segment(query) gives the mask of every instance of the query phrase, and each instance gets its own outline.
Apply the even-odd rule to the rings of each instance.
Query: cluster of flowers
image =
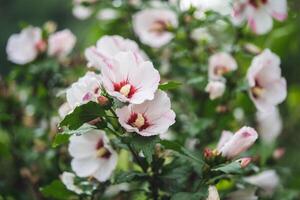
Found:
[[[208,10],[212,10],[224,16],[230,16],[231,21],[237,26],[241,26],[245,20],[252,31],[257,34],[265,34],[271,30],[273,26],[273,18],[279,21],[284,21],[287,17],[287,1],[285,0],[268,1],[264,0],[169,0],[171,4],[175,5],[179,4],[179,8],[184,11],[192,7],[197,8],[196,17],[200,18]],[[147,10],[148,9],[137,15],[137,19],[135,25],[138,32],[138,26],[143,27],[149,27],[148,25],[157,19],[165,19],[161,21],[164,23],[166,19],[173,26],[177,24],[176,19],[176,15],[168,9],[151,9]],[[82,20],[86,19],[92,15],[94,9],[90,5],[94,4],[99,0],[74,0],[74,4],[73,13],[75,17]],[[118,15],[117,11],[113,9],[103,9],[98,12],[97,18],[101,20],[106,20],[115,19]],[[129,0],[129,4],[133,6],[141,5],[141,0]],[[148,39],[142,36],[142,40],[151,45],[156,46],[161,42],[149,42]],[[165,24],[156,24],[156,28],[160,31],[165,28]],[[172,36],[168,36],[166,34],[163,38],[166,40]],[[157,1],[150,2],[155,5],[160,3]],[[147,31],[147,29],[139,29],[143,32]]]
[[[248,84],[250,89],[249,92],[250,97],[254,103],[258,110],[268,112],[274,109],[279,103],[283,102],[287,95],[286,81],[281,75],[280,63],[280,59],[277,55],[273,53],[268,49],[266,49],[252,60],[251,66],[248,68],[247,77]],[[210,99],[215,99],[222,96],[225,90],[225,79],[223,75],[237,69],[237,63],[231,55],[221,52],[223,53],[217,53],[210,57],[209,62],[208,76],[210,80],[205,90],[210,94]]]
[[[94,72],[88,72],[70,87],[66,92],[67,103],[63,104],[60,111],[62,117],[71,112],[78,106],[86,103],[90,101],[94,101],[102,105],[109,100],[104,95],[104,91],[110,96],[123,103],[123,106],[115,110],[120,125],[128,132],[133,132],[146,137],[165,133],[172,124],[175,123],[175,114],[171,109],[171,105],[170,100],[166,93],[158,89],[160,78],[159,73],[134,41],[117,36],[103,36],[97,43],[97,45],[86,49],[85,54],[88,61],[88,66],[100,70],[101,74],[97,74]],[[117,154],[109,144],[109,140],[104,131],[100,130],[94,130],[80,136],[74,135],[70,138],[69,152],[73,159],[71,164],[74,172],[80,177],[87,177],[91,176],[102,182],[107,180],[111,175],[117,164]]]
[[[56,26],[53,22],[47,22],[43,30],[38,27],[29,26],[23,29],[20,33],[11,35],[8,40],[6,50],[8,57],[10,61],[17,64],[22,65],[29,63],[33,61],[41,54],[47,52],[47,55],[51,57],[56,57],[60,59],[64,58],[71,52],[74,47],[76,42],[76,38],[71,31],[67,29],[55,32]]]
[[[181,8],[185,10],[190,8],[190,6],[196,7],[201,11],[212,10],[222,15],[226,16],[231,15],[231,20],[235,25],[240,26],[246,21],[251,30],[256,34],[260,35],[265,34],[271,30],[273,26],[273,18],[279,21],[284,21],[287,17],[287,0],[181,0],[180,3]]]
[[[66,103],[58,110],[62,118],[71,113],[77,107],[92,101],[104,106],[111,98],[122,103],[114,110],[120,126],[129,133],[134,133],[144,137],[164,134],[175,121],[175,114],[171,108],[171,102],[166,93],[158,89],[160,79],[160,75],[146,55],[134,41],[118,36],[103,36],[96,45],[86,49],[85,54],[90,69],[95,69],[101,73],[89,71],[66,90]],[[287,96],[286,80],[281,76],[280,61],[279,57],[268,49],[253,58],[246,77],[249,87],[249,95],[257,109],[257,118],[259,125],[259,131],[264,141],[271,142],[277,137],[281,130],[280,116],[277,107]],[[73,158],[71,163],[72,169],[78,177],[92,177],[101,182],[108,180],[116,167],[118,160],[118,154],[112,147],[105,131],[95,129],[84,134],[71,136],[68,151]],[[35,27],[27,27],[19,34],[11,35],[7,45],[7,52],[9,60],[17,64],[25,64],[33,61],[41,54],[45,52],[50,56],[62,58],[69,54],[76,42],[76,38],[68,29],[54,33],[49,31],[49,36],[43,37],[42,29]],[[209,1],[194,1],[183,0],[181,4],[181,9],[185,9],[192,5],[200,9],[211,9],[226,15],[232,12],[232,19],[234,23],[238,24],[247,19],[250,28],[257,34],[264,34],[272,28],[272,17],[278,20],[284,20],[286,16],[286,0],[274,0],[270,1],[260,0],[234,0],[232,9],[225,13],[221,11],[219,1]],[[174,37],[172,30],[177,28],[179,23],[175,12],[166,8],[149,8],[138,12],[133,17],[133,29],[141,42],[153,48],[159,48],[169,43]],[[224,131],[215,150],[206,150],[204,154],[207,158],[220,155],[229,160],[235,159],[252,145],[258,139],[258,134],[253,128],[244,127],[234,134],[228,131]],[[205,90],[208,92],[211,100],[221,97],[225,93],[226,83],[225,75],[237,69],[239,65],[229,53],[219,52],[209,58],[208,76],[209,82]],[[279,181],[275,170],[268,170],[257,175],[244,178],[245,181],[263,188],[271,194]],[[91,10],[82,4],[93,4],[97,0],[77,0],[73,13],[83,19],[91,15]],[[78,193],[82,193],[81,189],[74,185],[75,174],[63,173],[62,180],[68,188]],[[252,189],[245,189],[241,192],[237,191],[231,195],[238,197],[245,193],[253,199],[257,199]],[[208,199],[219,199],[216,187],[210,186]],[[245,168],[252,160],[248,156],[237,160]]]
[[[205,149],[204,156],[208,159],[212,158],[210,157],[221,155],[229,160],[234,159],[251,147],[258,138],[258,134],[253,128],[249,127],[243,127],[235,133],[228,131],[223,131],[220,139],[215,150]],[[243,178],[244,181],[248,183],[256,186],[264,190],[264,195],[272,195],[279,183],[279,178],[275,170],[265,170],[259,174]],[[242,199],[259,199],[255,194],[256,189],[251,187],[247,188],[242,188],[229,194],[228,198],[233,200]],[[216,200],[220,199],[218,192],[215,186],[209,186],[209,195],[207,200]],[[241,168],[245,168],[251,163],[252,159],[251,157],[245,157],[235,160],[240,164]]]
[[[249,95],[258,110],[257,117],[259,132],[262,140],[267,143],[273,142],[280,133],[282,128],[282,124],[277,106],[280,103],[284,101],[287,95],[287,91],[286,80],[281,76],[280,61],[279,57],[268,49],[266,49],[252,60],[251,66],[248,68],[247,77],[249,88]],[[251,128],[244,127],[233,135],[230,131],[223,131],[217,147],[216,151],[207,150],[205,153],[206,156],[211,156],[214,152],[228,158],[234,158],[249,148],[257,138],[257,133]],[[210,98],[214,99],[222,96],[225,89],[225,81],[224,74],[237,69],[237,64],[233,57],[225,53],[217,53],[209,59],[209,71],[208,75],[210,80],[205,90],[210,93]],[[279,178],[275,171],[276,170],[266,170],[257,175],[243,178],[245,181],[264,189],[265,194],[271,195],[279,183]],[[233,193],[233,197],[251,197],[256,200],[255,190],[249,189],[244,189]],[[210,196],[208,199],[219,199],[217,189],[212,185],[209,190]],[[241,167],[245,167],[251,162],[251,158],[240,158]]]

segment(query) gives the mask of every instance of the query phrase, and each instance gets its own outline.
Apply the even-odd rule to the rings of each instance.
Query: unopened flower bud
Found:
[[[225,91],[226,85],[221,81],[210,81],[207,85],[205,89],[206,92],[209,93],[209,98],[212,100],[216,99],[222,96],[223,96],[223,95]]]
[[[285,149],[283,148],[279,148],[275,149],[275,151],[273,153],[273,157],[276,161],[277,160],[281,159],[284,155],[285,153]]]
[[[53,21],[47,21],[44,25],[44,29],[48,32],[46,33],[51,33],[55,32],[57,28],[57,24]]]
[[[47,44],[44,40],[40,40],[36,43],[36,47],[39,52],[45,52],[47,48]]]
[[[251,43],[247,43],[243,46],[245,50],[249,53],[256,55],[260,53],[261,53],[261,49],[255,45]]]
[[[229,158],[233,158],[237,156],[248,149],[249,147],[253,145],[253,144],[256,140],[258,138],[258,134],[257,133],[253,128],[249,127],[243,127],[238,131],[221,147],[218,150],[221,152],[222,156]]]
[[[108,105],[109,99],[106,97],[101,95],[101,97],[100,95],[97,99],[98,103],[102,106],[104,106]]]
[[[251,157],[245,157],[247,158],[242,158],[236,161],[240,163],[241,167],[241,168],[245,168],[246,167],[251,163],[252,159]]]
[[[205,148],[203,154],[205,158],[211,158],[213,155],[213,151],[211,149],[207,148]]]

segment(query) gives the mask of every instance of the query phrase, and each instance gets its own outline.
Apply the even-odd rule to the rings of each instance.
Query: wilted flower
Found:
[[[117,162],[117,154],[109,145],[108,139],[103,131],[99,130],[92,130],[80,136],[74,135],[70,137],[69,152],[73,158],[71,164],[73,171],[80,177],[93,177],[99,181],[103,182],[109,179],[112,173],[116,166]]]
[[[48,55],[51,56],[56,56],[60,58],[62,58],[68,55],[72,50],[73,49],[76,42],[76,38],[73,33],[70,30],[66,29],[65,30],[59,31],[50,35],[48,41]]]
[[[232,192],[228,195],[226,199],[231,200],[258,200],[258,198],[255,194],[256,190],[256,188],[245,188],[247,189],[242,189]]]
[[[85,50],[85,56],[88,61],[88,66],[90,67],[94,67],[100,70],[101,70],[102,67],[111,67],[112,63],[112,60],[118,53],[123,52],[131,51],[134,55],[137,61],[140,62],[144,60],[146,60],[146,56],[144,52],[140,50],[136,42],[132,40],[123,38],[123,37],[116,35],[112,36],[104,36],[100,39],[97,42],[96,46],[94,46],[90,47]]]
[[[146,9],[141,11],[134,15],[133,20],[133,27],[135,32],[139,37],[142,43],[143,43],[155,48],[158,48],[170,42],[175,35],[168,30],[178,26],[178,22],[176,14],[172,10],[166,9],[160,8],[162,9],[152,9]]]
[[[73,109],[77,106],[81,105],[90,101],[94,101],[96,102],[99,100],[96,98],[100,97],[101,93],[101,81],[100,76],[96,74],[93,72],[87,72],[83,77],[79,78],[79,80],[71,85],[71,87],[67,89],[66,93],[66,97],[68,105]]]
[[[129,132],[135,132],[143,136],[150,136],[162,134],[166,132],[171,125],[175,123],[175,114],[171,108],[171,103],[169,98],[165,92],[161,91],[157,91],[153,100],[149,101],[149,100],[141,104],[137,105],[130,104],[130,105],[122,107],[121,109],[117,109],[116,113],[119,119],[120,124]]]
[[[214,80],[218,80],[223,79],[223,75],[229,72],[233,71],[237,69],[237,64],[235,60],[230,54],[223,52],[219,53],[217,53],[213,55],[209,58],[209,64],[208,75],[210,79]]]
[[[223,134],[220,141],[221,144],[219,144],[217,149],[222,155],[223,156],[229,158],[233,158],[237,156],[245,151],[251,146],[252,146],[258,137],[257,133],[253,128],[249,127],[243,127],[230,137],[229,136],[228,132],[223,132]]]
[[[88,18],[92,15],[92,11],[93,12],[91,8],[83,5],[77,4],[79,5],[75,5],[72,10],[73,15],[78,19],[80,20],[84,20]]]
[[[239,24],[246,20],[248,21],[248,24],[254,33],[258,34],[264,34],[268,32],[272,29],[273,23],[272,17],[282,22],[287,16],[287,0],[235,0],[233,6],[234,7],[232,15],[234,23]]]
[[[250,97],[259,111],[269,111],[275,107],[275,106],[284,101],[287,95],[286,80],[281,76],[280,61],[279,57],[268,49],[265,49],[261,54],[257,56],[253,59],[250,67],[248,70],[247,75],[248,83],[250,87],[250,92],[249,90]]]
[[[66,186],[67,189],[76,193],[77,194],[82,194],[83,192],[83,190],[77,186],[76,186],[74,182],[75,176],[75,174],[68,172],[63,172],[63,173],[60,178],[61,178],[62,183]]]
[[[222,96],[223,96],[223,95],[225,91],[226,86],[223,81],[210,81],[207,86],[206,85],[205,91],[209,93],[209,97],[212,101],[213,100]]]
[[[103,85],[108,93],[123,102],[129,102],[135,104],[139,104],[147,100],[153,100],[154,94],[158,87],[160,79],[160,76],[158,72],[150,61],[142,61],[138,62],[137,58],[134,53],[130,52],[120,52],[115,56],[113,60],[113,64],[110,68],[108,67],[103,67],[101,73],[102,71],[102,77]]]
[[[264,112],[258,111],[256,115],[258,124],[258,129],[260,137],[264,142],[270,143],[272,142],[278,137],[282,130],[282,122],[279,111],[277,107],[273,108],[275,109],[272,109],[268,112]]]
[[[264,171],[259,174],[251,176],[244,178],[245,181],[251,184],[259,187],[262,188],[267,195],[272,195],[274,191],[279,184],[280,181],[276,171],[272,170],[268,170]]]
[[[21,33],[11,35],[8,40],[6,48],[7,55],[9,60],[14,63],[23,65],[28,63],[34,60],[38,55],[39,51],[39,47],[42,41],[42,36],[40,28],[36,27],[33,27],[29,26],[21,31]]]
[[[220,199],[217,188],[214,186],[209,186],[208,191],[208,198],[205,200],[220,200]]]

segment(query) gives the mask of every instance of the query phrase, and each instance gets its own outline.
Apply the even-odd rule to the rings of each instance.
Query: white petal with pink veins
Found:
[[[287,95],[287,91],[286,80],[281,77],[280,59],[277,55],[273,53],[268,49],[266,49],[259,55],[254,58],[249,69],[248,68],[247,77],[250,88],[249,93],[252,100],[255,104],[257,108],[262,111],[267,111],[273,109],[279,103],[283,102]]]
[[[74,135],[70,137],[69,152],[72,157],[77,158],[84,158],[88,157],[95,156],[96,151],[95,149],[100,135],[95,133],[99,132],[97,131],[90,131],[90,132],[80,136]]]
[[[224,52],[220,52],[220,53],[213,54],[209,59],[209,78],[215,80],[222,79],[222,76],[227,73],[233,71],[237,69],[237,64],[234,58],[229,54]]]
[[[96,74],[93,72],[87,72],[83,77],[79,78],[77,82],[73,83],[70,88],[67,89],[66,94],[66,98],[69,105],[73,110],[76,106],[77,106],[81,105],[90,101],[96,101],[98,96],[99,96],[101,91],[100,88],[101,80],[100,76]]]
[[[21,31],[20,33],[11,35],[8,40],[6,48],[7,55],[9,60],[14,63],[23,65],[32,61],[37,57],[38,53],[37,44],[42,38],[41,30],[38,28],[29,26]]]
[[[175,123],[175,113],[171,109],[171,105],[170,100],[166,93],[162,91],[157,91],[153,100],[148,100],[141,104],[137,105],[133,105],[125,106],[121,108],[116,110],[116,113],[119,119],[120,124],[129,132],[135,132],[143,136],[149,136],[161,134],[165,133],[171,125]],[[134,118],[134,123],[130,124],[130,120],[134,113],[136,117],[138,116],[139,118]]]
[[[76,41],[76,37],[69,29],[65,29],[52,34],[51,34],[48,39],[48,55],[51,56],[56,56],[60,58],[67,56],[72,50],[74,48]]]
[[[248,24],[252,30],[254,32],[257,34],[264,34],[268,32],[272,29],[273,23],[272,17],[268,14],[264,7],[263,8],[256,10],[253,13],[248,19]]]
[[[104,36],[98,40],[96,46],[94,46],[90,47],[85,50],[85,56],[88,61],[88,66],[90,67],[94,67],[100,70],[101,70],[102,67],[111,67],[112,63],[111,63],[114,56],[121,52],[131,51],[134,55],[137,61],[140,62],[144,60],[147,60],[147,57],[145,53],[141,50],[139,48],[136,42],[132,40],[123,38],[123,37],[116,35],[112,35],[114,36]]]
[[[158,87],[160,79],[160,76],[158,72],[150,61],[138,61],[135,56],[133,52],[120,52],[115,56],[113,60],[113,64],[112,68],[102,68],[102,76],[103,84],[106,90],[110,95],[115,97],[124,102],[129,102],[134,104],[138,104],[142,103],[146,100],[150,100],[154,98],[154,94]]]
[[[112,150],[111,151],[111,158],[108,160],[103,159],[101,160],[101,164],[99,168],[93,175],[98,181],[103,182],[109,179],[109,178],[112,174],[112,173],[116,167],[117,163],[118,160],[116,159],[118,158],[116,152]]]
[[[264,86],[265,90],[266,91],[262,94],[262,98],[266,99],[270,104],[275,105],[282,103],[286,98],[287,96],[287,91],[286,80],[283,78],[280,79],[269,84]]]
[[[146,9],[141,11],[134,15],[133,20],[133,27],[135,32],[143,43],[155,48],[158,48],[170,42],[175,35],[167,30],[167,26],[177,27],[178,23],[176,14],[172,10],[164,9]]]
[[[71,164],[73,171],[80,177],[94,177],[100,181],[106,181],[111,175],[116,166],[117,162],[117,158],[118,156],[116,152],[110,147],[108,138],[106,136],[104,131],[94,129],[86,133],[78,136],[74,135],[70,137],[69,152],[73,158]]]
[[[144,136],[151,136],[159,134],[163,134],[168,131],[169,126],[170,126],[175,123],[175,114],[172,110],[165,113],[156,119],[152,121],[152,125],[148,128],[147,127],[144,131],[140,131],[140,134]]]
[[[286,19],[287,17],[287,0],[273,0],[268,2],[268,7],[270,10],[271,15],[276,19],[280,21],[282,21]]]
[[[101,164],[101,162],[97,159],[93,157],[87,157],[89,158],[76,159],[76,158],[71,161],[71,165],[74,172],[80,177],[85,177],[93,175],[100,166]]]

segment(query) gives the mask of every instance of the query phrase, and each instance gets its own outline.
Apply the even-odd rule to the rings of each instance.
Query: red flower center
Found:
[[[147,119],[143,114],[137,113],[132,113],[128,121],[127,120],[127,124],[128,124],[139,129],[139,131],[141,131],[149,127],[150,125]]]
[[[269,0],[249,0],[249,2],[253,7],[257,8],[261,6],[262,5],[266,4],[268,1]]]
[[[214,73],[219,76],[221,76],[227,73],[228,71],[229,73],[229,67],[224,66],[222,65],[218,65],[220,66],[216,66],[214,70]]]
[[[151,26],[149,30],[150,32],[154,32],[158,34],[162,34],[163,32],[167,31],[168,25],[169,23],[165,21],[161,20],[158,20],[154,22]]]
[[[137,90],[136,88],[127,81],[122,81],[118,83],[114,83],[114,90],[120,93],[125,96],[125,97],[130,98],[134,95]]]
[[[98,157],[101,158],[109,159],[111,155],[111,152],[106,148],[105,148],[103,139],[101,138],[100,138],[96,146],[97,154]]]

